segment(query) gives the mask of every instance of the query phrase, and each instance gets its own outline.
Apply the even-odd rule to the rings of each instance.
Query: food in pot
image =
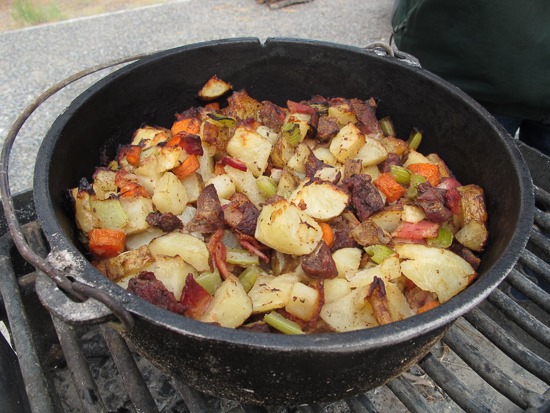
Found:
[[[232,92],[223,108],[219,102],[233,87],[214,75],[197,95],[207,104],[177,113],[171,129],[146,125],[136,130],[129,144],[121,146],[115,159],[95,170],[92,181],[83,178],[78,187],[71,189],[76,222],[96,268],[116,283],[154,304],[187,317],[227,327],[297,334],[332,331],[341,332],[387,324],[429,310],[449,300],[475,279],[482,252],[488,237],[483,189],[475,185],[462,185],[438,155],[418,152],[423,133],[414,129],[407,141],[397,138],[390,118],[376,119],[376,101],[315,96],[303,102],[288,101],[285,108],[269,101],[257,101],[243,90]]]

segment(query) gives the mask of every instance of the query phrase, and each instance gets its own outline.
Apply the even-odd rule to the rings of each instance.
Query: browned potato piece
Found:
[[[204,101],[211,101],[216,99],[220,97],[232,89],[232,85],[218,78],[217,75],[213,75],[206,83],[199,92],[198,95],[199,98]]]

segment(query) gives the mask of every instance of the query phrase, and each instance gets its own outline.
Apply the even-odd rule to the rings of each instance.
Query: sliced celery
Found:
[[[263,175],[259,177],[258,177],[256,181],[258,188],[264,197],[268,198],[273,196],[276,195],[277,191],[277,185],[275,181],[270,177]]]
[[[450,229],[443,226],[439,228],[437,238],[431,238],[426,240],[427,245],[431,247],[444,248],[448,248],[451,246],[453,239],[453,235]]]
[[[298,123],[288,122],[283,124],[281,130],[284,136],[289,144],[294,147],[298,145],[301,141],[302,137],[300,126]]]
[[[407,190],[406,194],[407,198],[411,199],[415,199],[418,195],[418,190],[417,188],[421,183],[426,182],[426,178],[423,176],[416,174],[411,173],[410,178],[409,188]]]
[[[245,269],[239,276],[239,280],[243,286],[243,287],[247,293],[251,290],[255,283],[260,273],[260,268],[256,264]]]
[[[285,334],[305,334],[297,323],[287,319],[280,314],[274,311],[272,311],[264,316],[264,320],[267,324]]]
[[[226,263],[231,264],[237,265],[243,267],[248,267],[254,265],[259,265],[259,257],[253,254],[246,250],[242,249],[227,248],[226,257]]]
[[[414,128],[410,135],[408,142],[409,143],[409,147],[414,150],[417,150],[422,140],[422,132]]]
[[[218,270],[211,272],[204,272],[198,275],[194,276],[195,281],[205,289],[210,295],[214,295],[214,294],[217,289],[222,283],[222,279]]]
[[[385,136],[396,136],[395,130],[393,124],[393,123],[390,117],[385,117],[379,121],[380,126]]]
[[[410,183],[410,181],[411,173],[405,168],[401,166],[397,165],[391,165],[390,168],[390,172],[394,178],[399,184],[403,184],[406,185]]]
[[[371,260],[377,264],[379,264],[386,258],[390,256],[395,254],[395,251],[388,247],[384,245],[380,244],[371,245],[364,248],[368,255],[370,256]]]

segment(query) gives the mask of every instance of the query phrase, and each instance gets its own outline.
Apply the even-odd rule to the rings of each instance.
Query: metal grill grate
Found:
[[[536,187],[536,214],[529,243],[514,268],[503,283],[477,308],[458,320],[439,343],[415,367],[381,387],[359,396],[322,405],[262,407],[245,405],[204,395],[179,382],[175,382],[137,355],[133,354],[118,333],[106,325],[74,327],[53,318],[39,305],[33,286],[38,275],[18,257],[8,234],[0,239],[0,289],[3,298],[0,304],[0,318],[8,327],[18,360],[0,336],[2,375],[10,379],[0,381],[0,392],[10,412],[112,412],[215,412],[234,413],[355,412],[453,412],[462,410],[468,412],[543,412],[550,409],[550,194],[544,186],[550,183],[548,159],[519,144],[532,172]],[[44,247],[41,234],[32,209],[32,193],[25,193],[15,197],[15,203],[27,237],[37,251]],[[0,222],[1,234],[7,233],[5,224]]]

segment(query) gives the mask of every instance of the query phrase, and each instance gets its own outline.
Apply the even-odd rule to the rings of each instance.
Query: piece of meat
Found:
[[[351,194],[351,199],[350,203],[360,221],[363,221],[367,219],[374,213],[384,208],[385,204],[381,195],[377,188],[372,184],[370,176],[365,174],[361,174],[359,175],[354,175],[343,181],[344,186],[348,189]]]
[[[213,269],[218,269],[223,279],[226,279],[231,273],[228,266],[227,261],[227,250],[225,245],[223,242],[223,230],[220,229],[213,234],[210,239],[207,245],[207,248],[210,254],[210,264]]]
[[[346,248],[351,248],[359,246],[354,239],[351,234],[353,227],[348,221],[340,217],[337,217],[331,221],[330,225],[334,236],[334,240],[331,249],[332,253],[333,252],[339,249]]]
[[[391,166],[394,165],[398,166],[402,166],[403,164],[399,156],[393,153],[388,153],[388,157],[383,161],[380,163],[379,168],[380,172],[384,173],[385,172],[391,172]]]
[[[364,101],[356,99],[350,100],[352,109],[356,116],[358,121],[358,127],[361,132],[366,135],[376,137],[383,137],[384,135],[375,114],[376,104],[374,100]]]
[[[362,160],[360,159],[347,159],[344,165],[344,180],[351,178],[354,175],[358,175],[362,173]]]
[[[320,242],[316,249],[312,253],[305,256],[302,260],[302,267],[305,273],[312,278],[327,279],[335,278],[338,274],[337,268],[329,248],[325,242]]]
[[[430,185],[427,181],[418,186],[418,196],[415,201],[416,205],[422,208],[427,218],[431,221],[438,223],[442,223],[448,221],[452,216],[452,211],[445,206],[445,200],[444,196],[445,190],[439,190]]]
[[[231,227],[242,233],[252,236],[254,235],[256,228],[259,211],[245,195],[236,192],[230,199],[231,202],[222,208],[225,222]]]
[[[262,101],[261,104],[261,108],[259,114],[259,119],[261,123],[270,128],[276,131],[280,131],[286,117],[286,113],[284,109],[273,103],[269,101]]]
[[[315,176],[316,172],[324,168],[329,166],[324,162],[316,157],[312,151],[310,149],[310,152],[307,158],[305,166],[305,173],[307,178],[313,179]]]
[[[131,279],[128,284],[128,291],[153,304],[169,311],[183,315],[185,315],[185,306],[178,302],[172,292],[167,290],[163,283],[155,277],[154,273],[146,271]]]
[[[319,140],[323,141],[327,141],[336,136],[340,129],[337,122],[336,118],[324,116],[319,118],[317,129],[317,136]]]
[[[481,260],[469,249],[458,242],[454,241],[449,249],[453,252],[458,255],[470,264],[474,270],[478,270]]]
[[[165,232],[171,232],[176,230],[183,229],[184,226],[182,221],[176,216],[170,212],[166,213],[154,212],[150,212],[146,218],[146,222],[151,226],[160,229]]]
[[[367,298],[371,305],[373,310],[373,314],[375,318],[380,325],[388,324],[393,321],[389,310],[389,306],[384,283],[382,279],[375,276],[370,286]]]
[[[215,186],[211,184],[205,187],[197,199],[197,211],[195,215],[185,228],[190,232],[212,233],[225,227],[224,214],[221,204],[219,200]]]
[[[194,278],[193,274],[189,273],[186,278],[185,284],[180,301],[185,308],[185,315],[194,319],[199,319],[206,311],[213,298]]]
[[[236,231],[235,235],[240,244],[246,249],[250,252],[256,255],[260,258],[267,263],[269,262],[269,256],[262,251],[267,250],[270,248],[262,244],[251,235],[246,234],[238,231]]]
[[[351,235],[355,241],[359,244],[363,246],[375,245],[380,244],[387,244],[391,242],[392,238],[389,233],[379,226],[373,221],[369,219],[367,219],[357,226],[351,231]]]

